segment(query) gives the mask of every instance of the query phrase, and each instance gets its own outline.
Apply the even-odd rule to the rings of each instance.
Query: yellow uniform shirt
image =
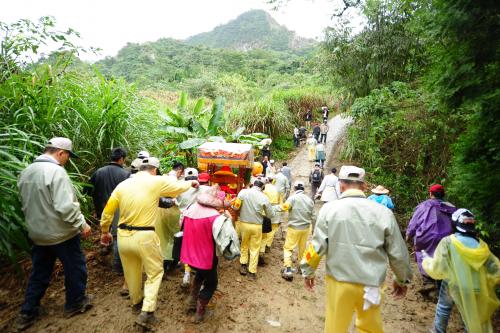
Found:
[[[140,171],[135,176],[124,181],[117,186],[111,195],[104,209],[101,220],[101,228],[103,233],[108,232],[116,209],[120,208],[120,216],[118,225],[123,224],[140,227],[154,227],[156,222],[159,199],[161,197],[175,197],[190,188],[192,183],[191,181],[179,181],[171,177],[165,176],[154,176],[146,172]]]

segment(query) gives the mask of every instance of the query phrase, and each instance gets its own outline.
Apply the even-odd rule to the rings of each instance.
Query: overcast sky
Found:
[[[56,19],[58,28],[62,30],[71,27],[80,32],[82,37],[80,45],[98,47],[102,49],[100,57],[114,54],[128,42],[138,42],[153,41],[163,37],[183,39],[198,33],[208,31],[235,18],[240,14],[251,9],[266,9],[281,24],[296,32],[299,36],[314,38],[322,36],[323,29],[332,24],[331,17],[338,0],[293,0],[278,11],[271,11],[271,6],[262,0],[146,0],[139,1],[121,0],[8,0],[2,3],[0,11],[0,21],[11,23],[23,17],[35,20],[44,15],[53,15]],[[85,60],[97,60],[94,55],[82,55]]]

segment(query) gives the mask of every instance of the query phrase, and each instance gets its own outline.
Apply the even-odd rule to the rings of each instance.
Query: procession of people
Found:
[[[283,260],[275,272],[290,283],[298,273],[303,278],[305,288],[311,290],[315,287],[316,273],[320,260],[324,257],[326,270],[325,274],[326,302],[324,332],[347,332],[355,314],[355,328],[360,332],[383,332],[382,306],[388,266],[394,274],[393,296],[403,298],[413,277],[408,248],[393,212],[395,205],[388,189],[381,185],[370,188],[371,196],[366,197],[368,186],[365,169],[351,165],[332,167],[325,176],[328,108],[322,107],[322,124],[313,124],[313,114],[309,110],[304,121],[313,132],[307,141],[308,159],[315,164],[309,175],[309,184],[296,176],[288,163],[271,160],[271,140],[266,142],[244,187],[214,179],[212,172],[238,179],[238,172],[228,164],[210,170],[175,162],[169,172],[162,174],[164,164],[146,151],[140,151],[127,169],[128,152],[121,148],[111,149],[110,163],[92,174],[86,194],[92,195],[96,219],[100,221],[100,245],[113,253],[112,270],[123,274],[124,279],[120,294],[130,299],[130,311],[136,314],[135,324],[147,330],[155,328],[158,293],[167,271],[183,270],[182,287],[189,289],[186,310],[193,314],[192,322],[197,324],[208,320],[209,305],[218,286],[219,260],[234,260],[239,263],[237,270],[251,282],[259,279],[259,267],[269,265],[267,254],[280,243],[273,241],[279,228],[287,235],[280,249]],[[445,200],[445,188],[439,184],[429,186],[429,199],[417,206],[406,231],[406,241],[411,242],[424,286],[420,291],[424,296],[433,288],[439,295],[432,332],[445,332],[452,306],[456,304],[468,333],[493,332],[491,316],[500,304],[494,291],[500,282],[500,263],[480,238],[475,226],[474,213],[464,208],[459,209]],[[69,317],[85,312],[93,306],[94,296],[87,294],[87,267],[80,240],[91,235],[91,227],[81,212],[72,183],[64,167],[71,158],[77,158],[69,138],[56,137],[48,141],[42,154],[20,174],[19,188],[29,236],[33,243],[32,270],[16,326],[20,331],[30,327],[40,315],[40,302],[49,284],[55,260],[59,259],[64,266],[66,301],[63,315]],[[298,147],[299,132],[294,130],[294,141]]]

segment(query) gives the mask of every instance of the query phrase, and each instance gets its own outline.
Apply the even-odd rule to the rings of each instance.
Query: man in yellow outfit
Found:
[[[278,230],[280,223],[280,214],[277,212],[275,212],[275,217],[271,221],[272,230],[268,233],[264,233],[262,236],[259,259],[259,265],[265,265],[265,253],[269,253],[276,231]],[[272,206],[275,207],[279,204],[279,194],[276,187],[272,182],[274,177],[267,177],[265,187],[263,192],[269,200]]]
[[[271,204],[263,192],[264,184],[260,179],[255,180],[252,188],[248,189],[244,189],[239,192],[238,197],[234,200],[233,205],[234,209],[240,210],[239,220],[238,224],[241,237],[240,275],[245,275],[254,280],[257,278],[256,276],[258,261],[262,238],[262,227],[264,215],[272,220],[276,216]]]
[[[343,166],[339,174],[341,198],[327,203],[322,207],[318,215],[312,241],[307,249],[301,264],[302,275],[305,279],[305,288],[311,290],[314,286],[314,273],[322,256],[326,254],[326,298],[325,333],[347,333],[353,314],[357,313],[355,325],[358,332],[382,333],[383,329],[380,306],[388,262],[395,274],[393,294],[397,297],[403,297],[406,293],[406,285],[411,277],[411,271],[408,251],[392,211],[384,206],[367,199],[362,191],[367,188],[364,180],[365,170],[354,166]]]
[[[154,312],[156,308],[157,296],[163,274],[163,259],[161,254],[159,240],[154,228],[157,217],[159,200],[161,196],[174,197],[187,190],[191,187],[198,187],[198,181],[179,181],[169,177],[162,177],[156,176],[160,163],[157,158],[150,157],[143,159],[140,170],[135,176],[124,181],[118,185],[112,193],[104,209],[101,220],[101,227],[102,231],[101,240],[102,245],[109,245],[112,240],[109,230],[115,211],[120,209],[120,216],[118,224],[118,249],[122,261],[125,279],[129,287],[133,310],[142,310],[135,323],[149,329],[155,321]],[[142,269],[146,272],[147,279],[144,285],[144,294],[142,290]]]
[[[293,281],[292,260],[293,250],[298,246],[298,253],[297,257],[299,264],[302,259],[305,249],[307,240],[309,236],[312,224],[314,220],[314,201],[304,193],[304,183],[301,181],[296,181],[294,185],[294,194],[289,197],[285,203],[281,205],[280,210],[289,212],[288,219],[288,225],[286,238],[284,246],[284,268],[282,272],[282,277],[286,280]]]

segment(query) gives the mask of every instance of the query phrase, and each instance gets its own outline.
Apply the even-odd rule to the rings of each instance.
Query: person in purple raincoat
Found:
[[[451,234],[453,229],[451,217],[456,208],[455,206],[448,202],[444,201],[445,192],[443,186],[439,184],[435,184],[430,187],[429,192],[430,198],[417,206],[409,223],[406,233],[406,237],[407,241],[413,240],[414,249],[419,270],[424,281],[424,285],[428,285],[437,286],[435,281],[423,270],[422,265],[423,258],[421,253],[423,249],[432,257],[435,250],[441,239]],[[424,286],[426,293],[430,292],[434,288],[429,289]]]

